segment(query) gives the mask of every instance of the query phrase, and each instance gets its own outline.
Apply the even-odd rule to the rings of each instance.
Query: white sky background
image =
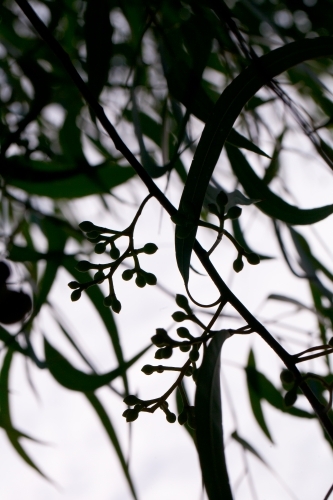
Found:
[[[39,398],[35,397],[26,380],[25,363],[21,356],[16,356],[10,378],[11,400],[14,426],[47,444],[41,445],[24,441],[24,446],[39,466],[58,486],[47,482],[21,460],[8,442],[4,433],[0,433],[0,496],[5,500],[16,500],[23,497],[39,500],[124,500],[131,496],[116,455],[103,428],[83,395],[61,388],[46,371],[41,371],[28,363]],[[278,385],[282,364],[275,354],[256,334],[231,338],[224,346],[222,355],[223,381],[227,383],[237,417],[237,432],[252,444],[296,495],[291,497],[277,479],[256,458],[246,455],[258,500],[278,500],[292,498],[303,500],[322,500],[333,481],[331,449],[324,439],[318,423],[287,416],[264,403],[264,413],[275,443],[274,447],[265,437],[252,416],[242,367],[246,362],[250,345],[255,349],[258,368]],[[142,414],[132,426],[132,435],[129,441],[129,426],[121,415],[126,407],[106,386],[97,392],[108,411],[117,432],[126,456],[130,456],[131,471],[141,500],[201,499],[201,480],[196,451],[185,430],[180,425],[167,423],[163,413]],[[253,249],[276,258],[256,266],[245,265],[244,270],[237,275],[232,271],[232,262],[236,256],[234,248],[225,240],[214,254],[214,261],[222,276],[252,313],[258,314],[273,334],[285,332],[284,346],[292,353],[305,349],[306,336],[270,325],[267,321],[293,309],[290,305],[265,301],[270,292],[285,294],[311,305],[307,284],[292,276],[282,258],[268,219],[253,207],[243,207],[241,224]],[[179,308],[172,299],[155,287],[137,288],[134,281],[124,282],[119,271],[115,289],[123,307],[116,319],[126,360],[148,344],[157,327],[169,328],[172,324],[171,314]],[[102,373],[116,366],[115,357],[106,332],[85,294],[77,303],[71,303],[67,284],[71,279],[65,272],[61,272],[51,293],[50,300],[86,354]],[[302,150],[304,155],[285,154],[282,173],[303,208],[314,207],[332,203],[332,173],[314,153],[310,143],[302,139],[295,125],[295,134],[289,136],[285,145]],[[154,256],[141,256],[140,261],[144,269],[157,275],[159,283],[175,293],[184,293],[184,287],[175,263],[172,224],[165,212],[161,217],[161,210],[156,200],[150,200],[137,226],[135,242],[138,247],[150,241],[158,244],[159,250]],[[129,185],[114,192],[120,197],[137,205],[131,208],[111,198],[109,214],[96,196],[71,203],[79,221],[88,219],[97,224],[121,230],[131,222],[138,203],[147,195],[146,190],[136,178]],[[140,371],[144,364],[155,364],[153,348],[129,370],[130,390],[144,399],[160,396],[173,382],[175,375],[166,373],[146,376]],[[236,484],[244,469],[244,456],[238,444],[228,438],[235,429],[232,407],[225,392],[222,388],[227,461],[232,485]],[[87,370],[58,329],[49,311],[45,308],[37,322],[34,343],[42,355],[41,332],[79,368]],[[218,296],[206,277],[193,276],[190,289],[196,299],[207,303]],[[316,333],[315,317],[301,312],[282,321]],[[332,270],[332,258],[313,236],[312,227],[299,230],[313,242],[314,254]],[[332,249],[332,216],[314,226],[328,247]],[[236,491],[235,500],[247,500],[253,498],[247,476]],[[226,160],[223,155],[220,162],[224,186],[234,189]],[[177,205],[181,186],[173,172],[174,185],[168,192],[173,203]],[[324,367],[318,360],[301,368],[319,372]],[[176,354],[169,361],[173,365],[187,356]],[[226,328],[234,326],[234,322],[224,319],[218,324]],[[271,142],[259,145],[267,152],[271,153]],[[204,242],[211,238],[207,231],[200,230]],[[193,382],[189,379],[186,386],[193,395]],[[166,179],[158,179],[157,184],[164,189]],[[301,397],[297,405],[309,409]],[[169,399],[172,411],[176,409],[174,398]],[[279,192],[279,181],[272,185]],[[256,155],[247,155],[254,163]],[[170,332],[176,332],[177,323]],[[312,338],[311,345],[319,343]]]

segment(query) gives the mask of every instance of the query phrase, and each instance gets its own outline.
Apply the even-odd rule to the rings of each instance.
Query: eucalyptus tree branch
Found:
[[[51,32],[40,19],[26,0],[15,0],[37,32],[53,52],[57,56],[74,83],[90,107],[113,142],[117,150],[120,151],[134,169],[147,188],[150,194],[156,198],[170,216],[176,215],[177,210],[154,182],[147,172],[122,140],[116,130],[107,117],[103,108],[94,97],[72,63],[67,53],[53,36]],[[200,261],[219,291],[221,297],[232,305],[247,323],[251,330],[257,332],[262,338],[274,351],[293,374],[297,383],[310,403],[322,425],[333,442],[333,425],[325,412],[325,408],[319,401],[302,377],[296,366],[294,357],[283,348],[268,331],[248,310],[226,285],[209,259],[209,254],[196,239],[194,246],[194,250]]]

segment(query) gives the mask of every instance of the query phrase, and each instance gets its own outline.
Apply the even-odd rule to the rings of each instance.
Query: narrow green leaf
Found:
[[[247,101],[268,81],[287,69],[308,59],[333,55],[333,39],[329,37],[319,37],[314,39],[305,39],[285,45],[259,58],[239,75],[224,91],[216,103],[213,112],[207,122],[196,150],[180,202],[179,209],[180,214],[194,220],[196,224],[199,219],[206,190],[224,144],[234,123]],[[196,227],[185,239],[177,238],[180,231],[177,227],[175,245],[178,266],[186,284],[189,278],[189,270],[191,254],[196,234]],[[325,207],[309,214],[303,214],[312,222],[320,220],[333,212],[333,207]],[[296,216],[296,222],[290,224],[307,223],[301,216],[301,223]],[[249,193],[250,197],[264,199],[255,193],[254,197]],[[229,148],[239,152],[237,148]],[[288,211],[285,215],[288,220]]]
[[[1,425],[5,431],[9,440],[14,448],[23,460],[43,477],[49,481],[50,480],[38,467],[31,459],[22,446],[19,441],[20,436],[30,439],[30,437],[13,428],[10,414],[9,395],[9,374],[14,353],[13,349],[9,348],[6,354],[1,368],[0,379],[0,399]]]
[[[76,391],[85,392],[94,391],[98,388],[109,383],[116,378],[124,373],[131,366],[148,350],[150,346],[144,349],[135,356],[129,361],[124,363],[111,371],[101,375],[97,375],[93,373],[88,374],[73,367],[64,356],[60,353],[44,338],[44,346],[46,361],[50,372],[57,381],[60,384],[68,389]]]
[[[248,139],[232,128],[226,140],[227,143],[238,148],[245,149],[249,151],[251,151],[259,155],[264,156],[268,158],[271,158],[257,146],[254,144]]]
[[[226,150],[230,161],[231,166],[235,174],[249,196],[261,200],[256,205],[259,209],[269,216],[287,223],[291,225],[305,225],[315,223],[327,217],[333,213],[333,205],[329,205],[318,208],[310,209],[299,209],[298,207],[291,205],[275,194],[269,189],[265,182],[258,177],[243,154],[239,150],[226,146]]]
[[[246,368],[246,374],[248,390],[250,402],[253,414],[258,424],[269,440],[273,443],[273,439],[267,426],[261,405],[261,399],[260,390],[258,384],[257,373],[255,367],[255,360],[254,355],[252,350],[250,350],[248,361],[248,364]]]
[[[179,388],[177,388],[176,393],[176,401],[178,414],[180,414],[183,410],[184,406],[183,404],[183,400]],[[186,422],[183,426],[186,430],[190,436],[194,441],[194,442],[196,445],[195,440],[196,442],[195,432]],[[184,384],[183,385],[183,390],[186,391]]]
[[[132,479],[129,472],[128,466],[126,461],[118,439],[117,435],[110,418],[100,401],[97,397],[93,392],[86,392],[85,394],[88,400],[96,412],[111,442],[116,452],[130,489],[134,499],[137,500],[137,496],[135,490]]]
[[[220,381],[220,356],[222,345],[226,338],[223,334],[217,334],[213,338],[204,355],[203,361],[199,370],[195,400],[197,447],[205,486],[209,500],[232,500],[232,496],[229,481],[224,453],[221,400]]]

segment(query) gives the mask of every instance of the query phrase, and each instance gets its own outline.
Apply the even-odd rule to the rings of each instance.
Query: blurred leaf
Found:
[[[133,483],[129,472],[128,465],[123,454],[117,435],[109,416],[100,401],[97,397],[93,392],[86,392],[85,394],[88,400],[96,412],[116,452],[122,467],[124,473],[133,497],[136,500],[137,497]]]
[[[176,401],[178,414],[180,414],[183,410],[184,406],[183,401],[180,390],[177,387],[176,394]],[[196,435],[194,430],[189,426],[187,422],[184,423],[183,426],[186,430],[194,442],[195,445],[196,443]],[[183,383],[182,387],[186,394],[186,392],[185,385]]]
[[[86,293],[92,302],[105,326],[110,338],[119,365],[123,365],[124,361],[122,349],[117,328],[113,318],[113,315],[110,308],[104,306],[104,298],[103,294],[98,286],[97,286],[87,288]],[[82,280],[82,274],[76,268],[78,261],[72,257],[68,257],[63,261],[63,265],[72,276],[79,282]],[[122,373],[126,394],[128,391],[128,385],[126,372]]]
[[[248,360],[248,364],[246,368],[246,374],[248,390],[250,402],[253,414],[258,424],[264,433],[273,444],[273,440],[269,430],[267,426],[261,405],[261,397],[260,389],[258,386],[258,380],[257,373],[255,367],[255,362],[254,355],[251,349]]]
[[[243,154],[238,150],[227,146],[226,148],[230,163],[235,174],[249,196],[264,201],[259,201],[256,205],[262,212],[271,217],[285,222],[291,225],[303,225],[312,224],[324,219],[333,213],[333,205],[329,205],[318,208],[310,209],[301,209],[286,202],[274,193],[266,186],[265,182],[260,179],[253,170]]]
[[[9,375],[14,351],[10,348],[9,348],[4,358],[0,375],[0,405],[1,425],[6,432],[8,438],[14,448],[23,460],[43,477],[49,481],[50,480],[37,466],[31,459],[25,451],[19,441],[20,437],[24,437],[31,439],[30,437],[19,431],[12,426],[9,403]]]
[[[248,139],[232,128],[229,134],[226,139],[226,143],[230,144],[232,146],[239,148],[248,150],[265,157],[270,158],[270,157],[257,146],[254,144]]]
[[[108,80],[108,75],[110,67],[112,51],[112,39],[113,29],[110,22],[110,13],[109,2],[102,0],[87,0],[85,14],[84,18],[85,22],[85,36],[87,56],[87,62],[86,62],[88,78],[88,85],[95,98],[97,99]]]
[[[55,199],[69,198],[71,199],[96,194],[106,193],[116,186],[124,183],[135,175],[135,171],[130,167],[123,167],[119,166],[112,161],[107,161],[95,167],[90,167],[86,162],[78,165],[67,165],[63,163],[51,162],[45,162],[34,160],[24,160],[23,158],[12,156],[3,164],[3,176],[9,185],[22,189],[31,194],[49,197]]]
[[[234,431],[231,435],[233,439],[241,445],[244,449],[244,450],[248,451],[258,458],[261,462],[267,466],[267,463],[253,447],[250,443],[243,438],[242,438],[238,435],[237,431]]]
[[[283,130],[283,131],[280,135],[276,140],[276,144],[273,153],[271,161],[267,167],[266,168],[265,173],[263,178],[263,182],[267,185],[276,177],[279,171],[280,167],[280,163],[279,156],[281,151],[281,147],[284,135],[286,131],[287,130]]]
[[[239,219],[234,219],[230,222],[232,222],[233,233],[235,238],[240,245],[244,248],[246,252],[251,253],[256,253],[260,258],[260,260],[264,260],[273,259],[273,257],[268,256],[260,254],[259,252],[254,252],[248,245],[244,237],[244,235],[240,225]]]
[[[98,388],[109,383],[119,376],[123,375],[125,371],[136,362],[150,347],[149,346],[136,355],[129,361],[124,363],[113,370],[105,374],[99,375],[92,373],[88,374],[77,369],[72,366],[63,355],[58,352],[45,338],[44,341],[44,348],[47,365],[50,372],[57,381],[60,384],[68,389],[76,391],[85,392],[94,391]]]
[[[232,495],[229,482],[224,453],[222,422],[220,378],[220,355],[225,336],[220,334],[215,334],[204,355],[203,361],[199,370],[195,400],[197,446],[204,483],[209,499],[210,500],[232,499]]]

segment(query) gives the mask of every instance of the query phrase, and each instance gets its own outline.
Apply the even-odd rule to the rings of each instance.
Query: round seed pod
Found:
[[[94,276],[94,279],[99,281],[100,284],[103,280],[104,280],[105,276],[102,270],[98,271],[97,271]]]
[[[170,412],[168,412],[166,416],[166,420],[170,423],[175,423],[176,419],[176,415],[174,413]]]
[[[127,281],[131,280],[134,274],[134,270],[126,269],[128,270],[125,270],[122,274],[122,276],[123,280]]]
[[[157,281],[157,280],[156,276],[152,273],[146,273],[145,278],[148,285],[152,286],[156,285]]]
[[[177,322],[182,322],[188,318],[188,317],[184,312],[180,311],[176,311],[176,312],[172,314],[172,318]]]
[[[233,267],[234,271],[238,273],[239,272],[243,269],[244,265],[244,264],[241,257],[238,257],[233,263]]]
[[[123,401],[126,405],[131,406],[133,406],[141,403],[141,400],[134,395],[129,395],[125,397]]]
[[[153,243],[146,243],[143,248],[143,252],[150,255],[154,254],[158,249],[157,245]]]
[[[186,345],[187,344],[183,345],[180,345],[179,348],[181,352],[187,352],[191,349],[191,345]]]
[[[258,265],[260,262],[260,258],[257,254],[253,253],[247,253],[249,254],[245,254],[245,256],[249,264],[254,265]]]
[[[80,286],[80,284],[79,283],[75,281],[70,281],[72,282],[68,283],[69,288],[74,290],[75,289],[79,288]]]
[[[73,301],[74,302],[79,300],[81,296],[81,290],[77,289],[73,291],[71,295],[71,301]]]
[[[242,212],[242,210],[241,208],[237,206],[234,206],[230,208],[227,214],[227,218],[231,219],[231,220],[239,218]]]
[[[94,250],[96,252],[94,253],[100,254],[104,253],[106,249],[106,243],[104,242],[99,242],[101,243],[97,243]]]
[[[8,266],[5,262],[1,261],[0,264],[0,286],[1,286],[6,282],[10,275],[10,270]]]
[[[152,344],[153,343],[155,346],[160,347],[164,347],[168,345],[169,345],[169,337],[158,333],[151,337]]]
[[[156,368],[156,372],[159,373],[163,373],[164,371],[164,366],[160,365],[159,364]]]
[[[185,371],[185,376],[191,376],[193,374],[194,370],[193,366],[189,366],[187,369],[186,373]]]
[[[130,410],[131,409],[126,409],[122,414],[123,417],[126,417],[128,413]]]
[[[138,274],[135,281],[136,285],[140,288],[142,288],[146,286],[146,281],[145,277],[141,274]]]
[[[114,312],[118,314],[121,310],[121,302],[117,299],[115,298],[112,300],[111,307],[113,311]]]
[[[184,407],[184,410],[180,413],[178,417],[178,421],[180,425],[184,425],[187,422],[188,416],[187,410]]]
[[[153,366],[151,365],[144,365],[141,370],[144,374],[149,375],[150,375],[155,371]]]
[[[1,293],[0,323],[7,324],[12,324],[20,321],[24,319],[25,315],[31,310],[32,306],[32,302],[30,296],[23,292],[19,291],[6,290]]]
[[[79,272],[86,272],[93,268],[93,265],[88,261],[84,260],[77,263],[76,268]]]
[[[126,415],[126,420],[127,422],[131,422],[135,421],[138,417],[139,416],[139,412],[137,410],[133,409],[129,409],[127,414]]]
[[[227,205],[228,201],[228,197],[226,193],[224,191],[220,191],[217,196],[216,199],[217,204],[224,209],[225,205]]]
[[[79,224],[79,228],[84,232],[89,232],[95,230],[95,226],[96,227],[92,222],[88,221],[84,221]]]
[[[110,257],[114,260],[118,259],[120,257],[120,253],[119,249],[115,246],[113,246],[110,251]]]

